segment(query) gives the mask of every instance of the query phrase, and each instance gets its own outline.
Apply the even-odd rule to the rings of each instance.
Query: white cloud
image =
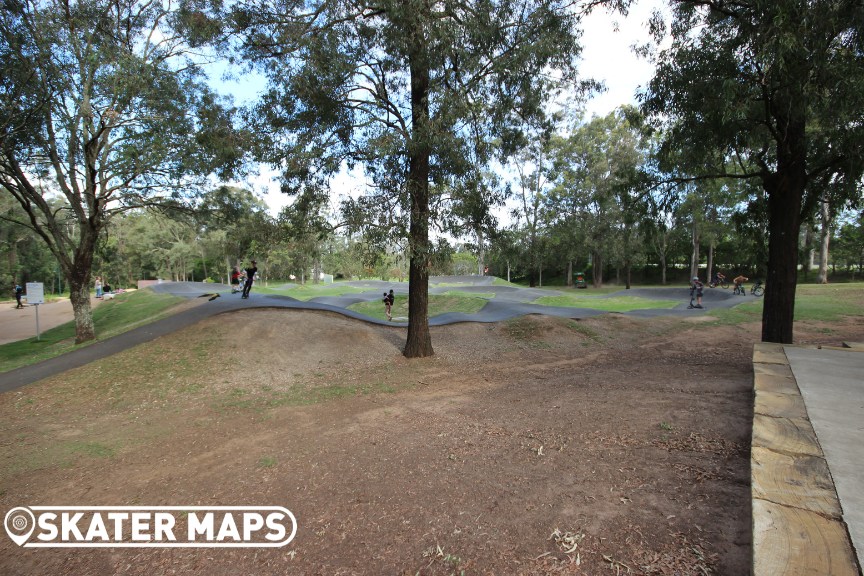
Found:
[[[604,116],[622,104],[636,102],[635,95],[638,88],[647,84],[654,72],[653,64],[633,53],[632,45],[646,42],[649,37],[647,23],[653,11],[664,7],[664,3],[659,0],[643,0],[630,7],[630,12],[626,18],[616,14],[611,15],[602,9],[596,10],[584,20],[582,43],[584,47],[581,57],[580,75],[604,81],[607,91],[594,97],[586,103],[586,114],[589,119],[592,115]]]
[[[279,170],[263,165],[259,165],[259,172],[249,177],[244,181],[227,183],[233,186],[249,189],[265,202],[268,207],[268,213],[275,217],[285,207],[290,205],[293,201],[292,197],[281,192],[279,181]],[[337,174],[331,181],[331,207],[335,208],[341,200],[347,197],[358,198],[365,190],[365,182],[362,169],[358,167],[351,171],[344,169]]]

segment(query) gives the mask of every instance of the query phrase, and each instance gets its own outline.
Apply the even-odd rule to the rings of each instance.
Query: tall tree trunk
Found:
[[[209,276],[207,272],[207,265],[206,258],[203,246],[203,244],[201,244],[201,251],[202,263],[204,280],[206,281],[206,279],[210,277]]]
[[[664,287],[667,283],[667,266],[665,254],[661,259],[661,282]]]
[[[407,339],[403,354],[410,359],[434,355],[428,323],[428,291],[430,246],[428,230],[429,222],[429,187],[430,165],[429,103],[430,75],[423,34],[415,34],[414,53],[410,59],[412,121],[413,131],[408,151],[409,163],[408,182],[411,210],[409,233],[410,260],[409,265],[409,315]]]
[[[76,331],[75,343],[78,344],[95,338],[95,330],[92,318],[90,299],[90,292],[89,275],[85,282],[75,279],[70,282],[70,300],[73,308]]]
[[[661,281],[662,285],[667,285],[667,253],[668,249],[667,232],[663,231],[660,238],[657,242],[657,251],[660,259],[661,271]]]
[[[529,239],[529,287],[536,287],[537,283],[536,277],[537,271],[536,242],[536,228],[532,227]]]
[[[602,255],[599,251],[592,251],[592,283],[595,288],[600,288],[603,284],[603,264],[604,266]]]
[[[76,332],[75,344],[78,344],[95,339],[95,330],[92,317],[90,294],[92,269],[92,261],[94,250],[86,248],[87,240],[83,238],[73,260],[64,257],[60,264],[66,269],[65,274],[69,283],[70,299],[73,309]]]
[[[706,271],[706,275],[705,284],[709,283],[712,279],[713,275],[714,259],[714,255],[715,241],[712,240],[709,245],[707,265]]]
[[[763,185],[768,195],[769,235],[768,275],[766,279],[762,325],[762,341],[789,344],[793,343],[794,310],[797,281],[798,244],[801,221],[801,211],[806,181],[806,147],[804,113],[800,109],[804,104],[799,102],[795,108],[799,108],[798,117],[782,123],[786,128],[784,143],[778,147],[777,172],[764,179]]]
[[[813,267],[814,255],[814,251],[812,247],[813,243],[813,227],[808,225],[804,227],[803,243],[800,255],[801,261],[800,265],[803,273],[803,277],[805,282],[809,280],[809,274]]]
[[[818,284],[828,284],[828,266],[831,217],[830,205],[827,198],[823,198],[821,204],[821,220],[820,243],[820,261],[817,279]]]
[[[484,262],[485,258],[483,231],[481,226],[477,225],[475,230],[477,239],[478,247],[478,275],[482,277],[485,273],[485,266]]]
[[[568,260],[567,271],[567,286],[571,288],[573,287],[573,262],[572,260]]]
[[[73,309],[76,335],[74,343],[78,344],[95,339],[95,330],[92,315],[90,295],[93,263],[96,241],[99,235],[100,229],[97,221],[78,225],[78,243],[72,246],[65,242],[66,238],[60,229],[51,229],[53,242],[48,243],[49,248],[56,259],[65,278],[70,292],[70,299]]]
[[[700,238],[697,224],[694,217],[691,232],[692,249],[691,256],[691,261],[690,278],[698,276],[698,269],[700,257]]]

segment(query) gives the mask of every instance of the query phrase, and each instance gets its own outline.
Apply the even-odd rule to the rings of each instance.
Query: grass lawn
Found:
[[[625,312],[640,309],[670,309],[675,307],[679,302],[672,300],[654,300],[630,296],[620,296],[608,298],[578,293],[572,293],[559,296],[545,296],[537,299],[531,303],[546,306],[584,308],[616,312]]]
[[[93,309],[93,319],[98,339],[106,339],[139,326],[159,319],[167,314],[169,309],[186,300],[182,298],[165,294],[158,294],[150,290],[140,290],[117,295],[114,299],[103,302]],[[74,321],[62,325],[42,332],[39,341],[33,338],[0,346],[0,372],[4,372],[18,367],[31,364],[60,355],[91,343],[74,345],[75,331]]]
[[[482,298],[488,300],[492,299],[496,296],[494,292],[473,292],[454,290],[449,290],[439,295],[448,296],[471,298]]]
[[[451,312],[460,312],[468,314],[476,313],[483,308],[488,301],[484,298],[472,296],[437,295],[429,294],[428,317],[432,317]],[[376,319],[387,320],[383,302],[377,301],[359,303],[349,306],[349,309]],[[408,318],[408,300],[406,296],[397,295],[392,309],[392,317]]]
[[[834,321],[844,316],[864,316],[864,283],[850,283],[846,284],[832,284],[822,285],[810,284],[798,285],[796,293],[795,320],[811,320]]]
[[[799,284],[796,289],[795,322],[814,321],[836,321],[843,317],[857,317],[864,316],[864,283],[824,284]],[[716,318],[718,323],[727,325],[761,321],[764,299],[760,299],[736,306],[730,309],[711,310],[708,314]]]
[[[255,286],[255,291],[259,293],[289,296],[298,300],[307,301],[313,298],[327,296],[339,296],[347,294],[354,294],[368,292],[369,288],[359,288],[338,283],[313,285],[315,284],[299,285],[295,287],[280,289]]]
[[[736,305],[732,308],[710,309],[707,313],[707,315],[716,319],[715,321],[710,323],[716,325],[735,325],[761,321],[763,304],[763,300],[760,299]]]

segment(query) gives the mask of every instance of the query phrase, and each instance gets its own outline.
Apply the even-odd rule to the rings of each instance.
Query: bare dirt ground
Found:
[[[298,521],[297,537],[283,549],[22,549],[0,535],[0,574],[395,574],[569,574],[746,575],[751,569],[749,450],[752,411],[752,343],[758,339],[758,326],[716,326],[705,322],[663,318],[643,321],[614,314],[580,321],[534,316],[492,325],[464,324],[433,328],[434,358],[409,361],[400,355],[405,329],[374,326],[326,313],[284,310],[250,310],[217,316],[176,334],[0,396],[0,510],[37,505],[277,505],[291,509]],[[829,325],[797,325],[797,341],[830,344],[864,339],[861,319]]]

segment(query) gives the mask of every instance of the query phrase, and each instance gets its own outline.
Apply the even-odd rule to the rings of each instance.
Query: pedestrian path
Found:
[[[840,576],[859,576],[864,547],[864,351],[860,344],[850,344],[847,349],[806,347],[761,343],[754,347],[754,417],[751,456],[753,510],[753,576],[795,576],[809,574]]]
[[[9,303],[7,307],[0,309],[0,324],[3,328],[0,332],[0,345],[35,337],[36,333],[36,315],[38,310],[40,333],[75,319],[71,303],[68,298],[59,298],[53,301],[39,305],[27,305],[19,309],[14,306],[14,301]],[[91,302],[91,308],[95,308],[102,300],[92,297]]]

